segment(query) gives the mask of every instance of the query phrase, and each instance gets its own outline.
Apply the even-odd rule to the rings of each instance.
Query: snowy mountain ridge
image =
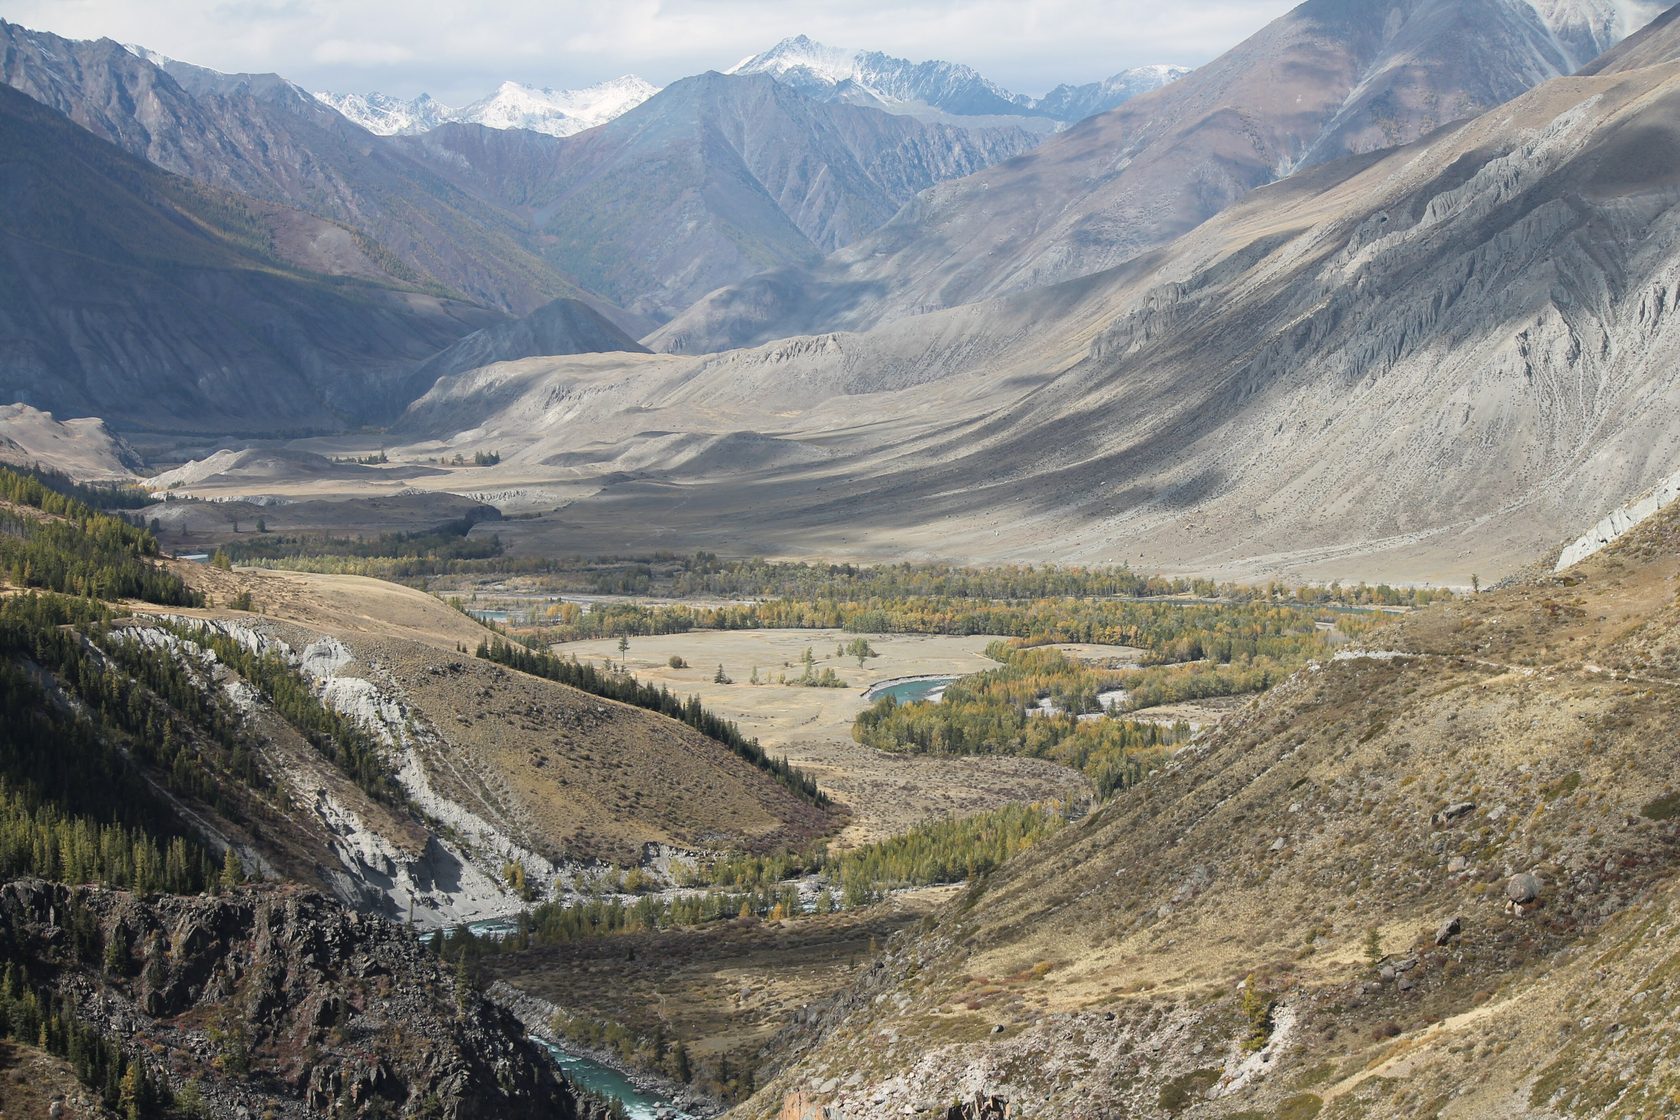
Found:
[[[1060,85],[1042,100],[1009,91],[965,65],[938,60],[914,62],[878,51],[855,51],[827,46],[801,34],[785,39],[766,51],[744,58],[725,72],[732,75],[766,74],[818,100],[841,100],[875,104],[895,112],[922,105],[960,116],[1040,116],[1066,124],[1114,107],[1133,96],[1159,88],[1188,72],[1184,67],[1157,65],[1127,69],[1101,82],[1078,86]]]
[[[375,92],[366,95],[319,92],[313,96],[365,129],[380,135],[408,135],[426,132],[448,122],[471,123],[497,129],[522,129],[559,137],[569,136],[615,119],[659,92],[659,88],[632,74],[579,89],[557,90],[507,81],[491,94],[458,110],[443,105],[424,93],[410,101]]]

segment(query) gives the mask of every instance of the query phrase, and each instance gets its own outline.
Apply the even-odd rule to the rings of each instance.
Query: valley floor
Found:
[[[706,707],[738,723],[745,732],[815,776],[823,788],[854,812],[839,841],[849,847],[885,838],[930,818],[976,813],[1012,802],[1080,799],[1088,794],[1086,782],[1077,773],[1049,761],[1002,756],[960,757],[876,751],[852,740],[852,720],[870,704],[863,695],[874,684],[914,676],[960,676],[997,667],[982,654],[990,636],[886,635],[868,639],[880,656],[865,662],[835,657],[837,647],[857,637],[839,630],[744,630],[699,632],[633,639],[624,660],[636,678],[667,686],[680,695],[698,695]],[[799,678],[804,650],[811,649],[818,672],[832,667],[845,688],[811,688],[778,683],[777,677]],[[594,662],[620,661],[616,639],[559,644],[554,651]],[[733,683],[719,684],[713,679],[720,664]],[[675,670],[668,663],[672,656],[684,658],[689,667]],[[749,683],[755,669],[762,684]]]

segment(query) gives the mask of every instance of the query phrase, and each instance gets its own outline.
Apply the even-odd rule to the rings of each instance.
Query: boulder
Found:
[[[1434,942],[1438,946],[1445,946],[1462,931],[1462,918],[1456,915],[1446,919],[1441,923],[1436,932]]]
[[[1532,872],[1523,872],[1512,876],[1507,885],[1506,892],[1508,900],[1515,905],[1522,906],[1530,905],[1538,900],[1542,887],[1540,879]]]

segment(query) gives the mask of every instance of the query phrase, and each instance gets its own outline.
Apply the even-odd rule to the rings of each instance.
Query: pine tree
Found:
[[[218,882],[220,887],[225,890],[231,890],[244,882],[245,877],[241,860],[234,848],[230,844],[225,851],[223,863]]]

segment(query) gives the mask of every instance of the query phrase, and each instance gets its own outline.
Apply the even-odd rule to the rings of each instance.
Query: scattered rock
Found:
[[[1468,860],[1462,856],[1454,856],[1449,861],[1447,865],[1447,870],[1449,874],[1458,874],[1464,872],[1468,867]]]
[[[1436,931],[1434,942],[1437,946],[1445,946],[1462,931],[1462,918],[1455,915],[1443,921]]]
[[[1286,841],[1284,837],[1280,836],[1275,839],[1269,850],[1274,853],[1283,851],[1286,846]]]

